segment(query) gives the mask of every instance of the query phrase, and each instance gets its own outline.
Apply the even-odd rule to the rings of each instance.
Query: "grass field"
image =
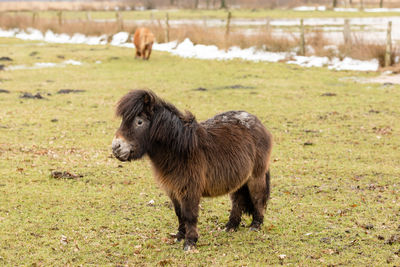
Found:
[[[332,71],[322,68],[300,68],[292,65],[233,61],[205,61],[179,58],[155,51],[149,62],[135,61],[131,49],[105,46],[43,44],[3,38],[0,42],[1,56],[9,56],[13,61],[0,64],[29,65],[39,62],[61,62],[70,58],[84,62],[82,66],[6,71],[0,71],[0,88],[11,91],[0,95],[0,265],[14,266],[19,265],[47,266],[52,265],[117,265],[140,266],[168,265],[209,266],[261,266],[265,265],[328,266],[344,265],[369,266],[400,266],[400,240],[400,90],[399,86],[355,83],[347,77],[376,75]],[[221,230],[228,219],[230,203],[228,196],[202,200],[198,227],[200,236],[197,251],[184,254],[181,244],[175,244],[169,234],[177,229],[177,221],[168,199],[154,181],[148,159],[123,164],[111,156],[111,141],[120,121],[114,115],[115,104],[122,95],[134,88],[149,88],[181,109],[191,110],[200,121],[226,110],[245,110],[258,116],[275,137],[272,160],[272,193],[263,227],[258,233],[243,226],[236,233],[226,233]],[[53,170],[70,172],[83,176],[75,179],[55,179],[50,175]],[[47,99],[19,99],[23,92],[39,93]],[[80,89],[86,92],[61,95],[56,92],[61,89]],[[225,89],[233,85],[242,85],[251,89]],[[243,224],[248,225],[251,218],[245,217]],[[199,87],[205,87],[207,91],[195,91]]]

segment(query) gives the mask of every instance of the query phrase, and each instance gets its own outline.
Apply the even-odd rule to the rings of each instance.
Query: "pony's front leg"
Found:
[[[198,216],[200,197],[195,197],[191,196],[191,197],[186,196],[182,199],[181,203],[182,217],[185,224],[185,228],[186,232],[185,235],[184,248],[185,252],[195,248],[198,237],[197,226]]]
[[[182,215],[181,206],[178,200],[177,200],[171,193],[170,198],[174,206],[175,213],[178,218],[179,225],[177,235],[176,233],[176,238],[178,242],[184,239],[185,238],[185,234],[186,232],[184,220],[183,221]]]

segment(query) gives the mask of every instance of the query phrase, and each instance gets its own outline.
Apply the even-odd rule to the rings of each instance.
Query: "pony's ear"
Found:
[[[154,113],[155,99],[156,101],[154,94],[151,92],[146,92],[143,97],[144,109],[145,113],[149,115],[150,116],[152,116]]]

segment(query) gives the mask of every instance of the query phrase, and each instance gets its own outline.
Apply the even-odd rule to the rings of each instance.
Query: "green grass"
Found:
[[[400,139],[400,87],[356,83],[341,78],[352,76],[371,76],[375,75],[330,71],[324,68],[300,68],[292,65],[233,61],[206,61],[180,58],[156,51],[148,62],[134,60],[132,49],[102,46],[44,44],[2,38],[0,42],[1,56],[10,56],[14,61],[1,64],[30,65],[36,62],[62,62],[59,56],[84,62],[82,66],[28,70],[2,71],[0,88],[10,90],[9,94],[0,93],[0,265],[119,265],[142,266],[167,265],[256,266],[286,264],[305,266],[349,265],[366,266],[400,265],[400,258],[394,253],[400,250],[400,243],[384,244],[393,235],[400,235],[400,172],[399,161]],[[198,227],[200,236],[197,253],[183,253],[182,244],[175,244],[168,234],[176,231],[177,221],[168,199],[155,183],[148,159],[124,164],[111,157],[110,144],[120,121],[114,115],[115,102],[133,88],[149,88],[181,109],[190,109],[201,121],[225,110],[245,110],[258,116],[275,137],[272,160],[272,195],[262,229],[256,233],[243,226],[236,233],[226,233],[220,230],[228,219],[230,203],[228,196],[202,200]],[[50,177],[51,170],[69,171],[84,176],[74,180],[57,180]],[[22,92],[41,93],[47,100],[18,98]],[[63,95],[56,94],[57,90],[66,88],[87,90],[82,93]],[[218,89],[233,84],[256,87],[252,89]],[[336,96],[320,96],[327,92],[335,92]],[[198,87],[206,87],[208,91],[193,91]],[[244,224],[250,224],[250,217],[244,217]],[[367,224],[373,224],[373,229],[365,229]],[[35,57],[28,55],[34,51],[39,52]],[[152,198],[155,206],[146,205]],[[304,142],[313,142],[312,146],[305,146]],[[64,235],[68,240],[60,242]],[[285,253],[286,259],[278,258]]]
[[[233,18],[254,19],[264,19],[268,17],[272,19],[279,19],[286,18],[290,19],[301,18],[348,18],[371,17],[379,17],[398,16],[399,12],[378,12],[374,13],[361,11],[355,12],[343,12],[325,11],[321,12],[317,11],[299,11],[279,9],[240,9],[236,10],[231,10]],[[205,18],[212,19],[226,19],[228,11],[224,10],[206,10],[182,9],[177,10],[157,10],[135,11],[121,11],[123,18],[131,20],[140,19],[165,19],[165,14],[168,13],[170,19],[201,19]],[[91,11],[90,14],[92,19],[116,19],[116,11]],[[86,11],[63,11],[63,17],[67,19],[86,19]],[[39,17],[46,18],[57,18],[57,11],[40,11],[38,13]],[[22,11],[20,12],[5,12],[9,14],[21,14],[32,15],[32,12],[28,11]]]

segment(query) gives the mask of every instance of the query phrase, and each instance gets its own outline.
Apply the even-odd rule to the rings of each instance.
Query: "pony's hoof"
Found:
[[[237,231],[237,230],[239,226],[239,224],[235,224],[235,223],[228,222],[225,226],[225,232],[233,232]]]
[[[183,247],[185,252],[188,252],[196,249],[196,245],[195,243],[191,241],[185,240],[184,245]]]
[[[230,228],[226,227],[225,230],[225,232],[230,233],[234,232],[237,230],[234,228]]]
[[[260,230],[260,229],[259,225],[258,227],[252,226],[248,229],[250,229],[250,231],[256,231],[256,232]]]
[[[193,245],[185,244],[184,246],[184,250],[185,252],[189,252],[195,250],[196,249],[195,245]]]

